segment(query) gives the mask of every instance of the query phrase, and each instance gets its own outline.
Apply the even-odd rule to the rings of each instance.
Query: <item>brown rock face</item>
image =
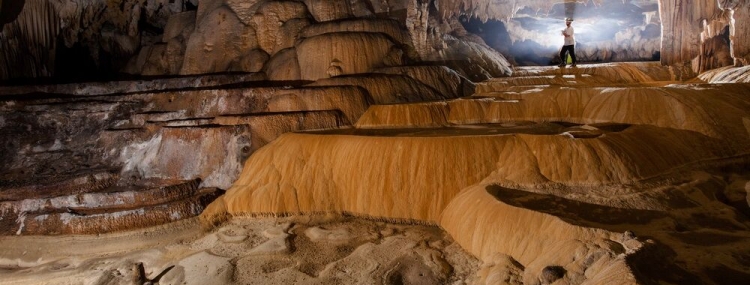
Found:
[[[662,41],[662,63],[666,65],[680,65],[689,66],[694,72],[698,73],[714,68],[732,65],[748,65],[748,51],[750,44],[745,36],[748,29],[747,19],[750,8],[750,2],[744,1],[718,1],[696,2],[695,6],[683,5],[678,1],[660,1],[660,13],[664,19]]]
[[[373,102],[408,102],[454,98],[472,91],[473,83],[446,67],[426,66],[382,68],[396,45],[383,34],[357,32],[320,34],[305,40],[325,39],[351,36],[352,41],[375,39],[387,44],[373,62],[360,61],[354,56],[347,58],[355,69],[342,64],[339,75],[312,83],[301,82],[296,48],[287,48],[276,53],[266,66],[269,78],[286,81],[281,88],[278,83],[263,81],[265,74],[218,75],[100,83],[4,87],[0,99],[0,131],[4,139],[0,156],[6,163],[0,166],[0,199],[3,203],[3,226],[5,234],[75,234],[119,230],[160,224],[196,215],[223,190],[232,186],[248,156],[284,133],[314,129],[333,129],[353,125]],[[155,74],[173,67],[164,60],[170,44],[151,45],[137,64],[142,72]],[[259,46],[238,63],[229,64],[229,68],[261,69],[255,58],[269,57]],[[184,194],[174,195],[165,192],[163,197],[146,203],[153,187],[182,187],[184,181],[193,181]],[[226,9],[205,14],[204,21],[230,11]],[[139,197],[115,205],[110,202],[128,195]],[[183,32],[165,37],[171,42],[184,37]],[[204,51],[208,61],[216,61],[209,55],[222,55]],[[235,17],[231,25],[245,25]],[[369,46],[367,42],[360,42],[363,49]],[[303,62],[306,68],[315,63]],[[344,75],[343,70],[357,74]]]
[[[304,3],[308,6],[311,13],[317,22],[324,22],[345,19],[366,17],[374,17],[373,13],[364,1],[337,1],[315,0],[304,0]]]
[[[267,2],[260,7],[252,19],[257,35],[259,45],[262,50],[271,55],[283,49],[293,47],[297,39],[296,35],[311,22],[307,19],[307,9],[305,5],[299,2],[288,1],[286,2]]]
[[[186,11],[192,5],[185,1],[176,2],[123,0],[113,2],[91,1],[78,5],[70,0],[52,4],[47,1],[29,0],[19,16],[6,26],[1,44],[5,63],[0,79],[45,77],[96,78],[110,78],[122,73],[141,75],[203,74],[229,71],[250,72],[264,71],[273,80],[311,80],[346,74],[366,72],[378,67],[403,65],[409,62],[434,62],[446,64],[472,79],[482,79],[511,73],[503,56],[489,48],[480,38],[456,34],[460,28],[455,19],[444,19],[451,25],[445,25],[427,3],[420,4],[385,1],[374,4],[369,1],[279,1],[261,0],[251,1],[225,0],[201,1],[196,10]],[[33,47],[31,57],[16,57],[26,45]],[[76,72],[58,72],[73,64]],[[473,68],[458,68],[461,63],[470,63]],[[289,50],[296,50],[297,55],[290,54]],[[454,34],[444,39],[442,34]],[[327,35],[338,32],[343,35]],[[57,43],[64,42],[65,48]]]
[[[222,7],[212,11],[196,24],[196,28],[187,43],[184,62],[180,74],[200,74],[227,71],[231,63],[239,60],[241,56],[258,47],[257,38],[254,29],[250,26],[243,24],[231,9]]]
[[[399,46],[383,58],[388,65],[402,64],[405,60],[438,63],[449,66],[474,81],[510,74],[509,64],[501,53],[517,64],[545,65],[556,62],[561,39],[557,33],[565,17],[574,17],[580,61],[624,61],[661,59],[663,64],[691,70],[693,74],[727,65],[730,57],[733,65],[749,64],[750,46],[746,39],[750,6],[747,1],[708,1],[683,4],[679,1],[655,0],[633,1],[506,1],[489,5],[483,0],[419,1],[316,1],[224,0],[201,1],[195,11],[191,1],[142,1],[132,0],[75,2],[70,0],[52,3],[40,0],[27,0],[18,5],[5,4],[3,38],[0,44],[4,54],[0,78],[66,77],[111,77],[120,72],[143,75],[196,74],[231,71],[256,72],[280,51],[297,47],[301,39],[319,36],[323,31],[385,33]],[[288,74],[269,77],[289,80],[298,79],[295,74],[264,67],[265,73]],[[332,70],[321,74],[342,75],[348,72],[328,62]],[[341,41],[348,51],[357,49],[357,44]],[[262,50],[268,57],[260,56],[255,49]],[[301,34],[310,25],[319,26]],[[17,56],[28,48],[28,56]]]
[[[167,179],[171,178],[188,179],[200,177],[204,180],[202,184],[225,188],[231,184],[232,180],[238,173],[239,165],[250,151],[250,141],[251,133],[248,126],[202,126],[199,121],[195,127],[188,123],[184,126],[169,126],[159,131],[149,140],[141,144],[131,146],[122,150],[121,157],[125,164],[122,171],[124,176],[158,178]]]
[[[728,12],[732,19],[729,26],[730,30],[730,33],[732,56],[735,60],[735,64],[750,65],[750,41],[747,36],[750,31],[750,24],[747,20],[750,15],[750,1],[723,0],[718,2],[721,9]]]
[[[302,41],[297,48],[297,58],[300,65],[300,76],[302,80],[314,80],[331,77],[331,75],[341,75],[367,73],[376,68],[391,65],[399,65],[403,64],[402,58],[398,58],[393,62],[385,62],[392,49],[397,49],[396,43],[392,42],[389,38],[381,34],[371,33],[328,33],[308,38]],[[328,74],[330,69],[336,69],[336,73]]]
[[[33,199],[16,197],[6,197],[14,200],[0,202],[0,209],[2,209],[3,235],[19,234],[85,234],[107,232],[157,225],[197,215],[211,201],[224,192],[216,189],[198,189],[199,180],[185,181],[153,180],[152,178],[134,187],[110,186],[96,191],[79,193],[75,195]],[[68,193],[71,189],[59,188]]]

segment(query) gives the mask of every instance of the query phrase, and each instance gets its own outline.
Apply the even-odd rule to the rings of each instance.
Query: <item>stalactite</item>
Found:
[[[54,6],[50,1],[42,0],[28,0],[16,20],[5,25],[0,36],[0,52],[2,56],[0,60],[0,79],[7,79],[15,77],[44,77],[51,76],[54,69],[55,48],[56,44],[55,40],[60,31],[60,21]]]
[[[580,3],[586,5],[590,3],[594,5],[601,5],[606,0],[595,0],[591,1],[587,0],[496,0],[492,1],[484,0],[462,0],[444,1],[435,1],[435,5],[440,12],[442,17],[445,19],[460,15],[467,15],[479,18],[484,21],[490,19],[503,20],[507,20],[513,17],[517,12],[525,7],[528,7],[536,10],[543,14],[549,13],[554,5],[562,3]]]
[[[680,9],[680,5],[671,6],[677,2],[665,1],[660,2],[664,7],[661,14],[669,13],[682,18],[664,24],[662,43],[662,64],[677,65],[691,63],[692,70],[698,73],[717,68],[733,65],[746,65],[750,56],[750,42],[745,38],[749,31],[746,16],[750,6],[750,2],[742,0],[721,0],[719,1],[708,1],[700,6],[692,6],[692,9]],[[683,34],[675,35],[675,30],[681,30]]]
[[[117,72],[125,60],[138,51],[142,42],[150,43],[161,37],[153,32],[164,28],[167,18],[172,14],[181,12],[183,1],[160,0],[113,0],[109,1],[97,0],[26,0],[6,1],[1,2],[0,23],[6,23],[0,32],[0,55],[0,80],[47,77],[55,76],[55,55],[63,45],[68,48],[81,48],[90,53],[89,57],[70,59],[72,61],[86,61],[100,66],[102,72]],[[83,72],[93,73],[98,71],[88,70]]]
[[[750,23],[748,23],[748,17],[750,17],[750,1],[744,0],[719,0],[718,3],[720,8],[727,12],[729,25],[730,39],[730,47],[731,55],[734,60],[734,65],[746,65],[750,64],[750,41],[747,36],[750,32]]]

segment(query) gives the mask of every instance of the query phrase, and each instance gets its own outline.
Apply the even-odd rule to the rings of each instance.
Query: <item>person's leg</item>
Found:
[[[566,58],[565,56],[567,49],[568,46],[566,46],[564,45],[561,49],[560,54],[561,64],[560,62],[559,66],[565,66],[566,64]]]
[[[572,66],[574,66],[575,68],[577,61],[575,51],[574,45],[571,45],[569,50],[571,58],[572,58]]]

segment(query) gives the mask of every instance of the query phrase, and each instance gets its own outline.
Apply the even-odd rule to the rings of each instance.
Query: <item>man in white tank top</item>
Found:
[[[566,52],[569,52],[572,60],[572,67],[576,67],[576,61],[577,63],[575,52],[575,43],[574,30],[571,24],[573,20],[572,18],[566,18],[566,28],[562,30],[562,34],[564,37],[564,44],[562,48],[560,53],[560,57],[562,61],[559,67],[564,67],[566,64]]]

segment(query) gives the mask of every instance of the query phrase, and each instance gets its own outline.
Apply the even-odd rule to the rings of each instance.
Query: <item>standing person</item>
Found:
[[[576,67],[576,65],[575,44],[574,30],[571,25],[573,20],[572,18],[566,18],[566,28],[562,30],[562,34],[564,37],[564,44],[562,48],[560,53],[560,57],[562,61],[559,67],[564,67],[566,64],[566,52],[570,52],[569,53],[572,59],[572,63],[571,67]]]

